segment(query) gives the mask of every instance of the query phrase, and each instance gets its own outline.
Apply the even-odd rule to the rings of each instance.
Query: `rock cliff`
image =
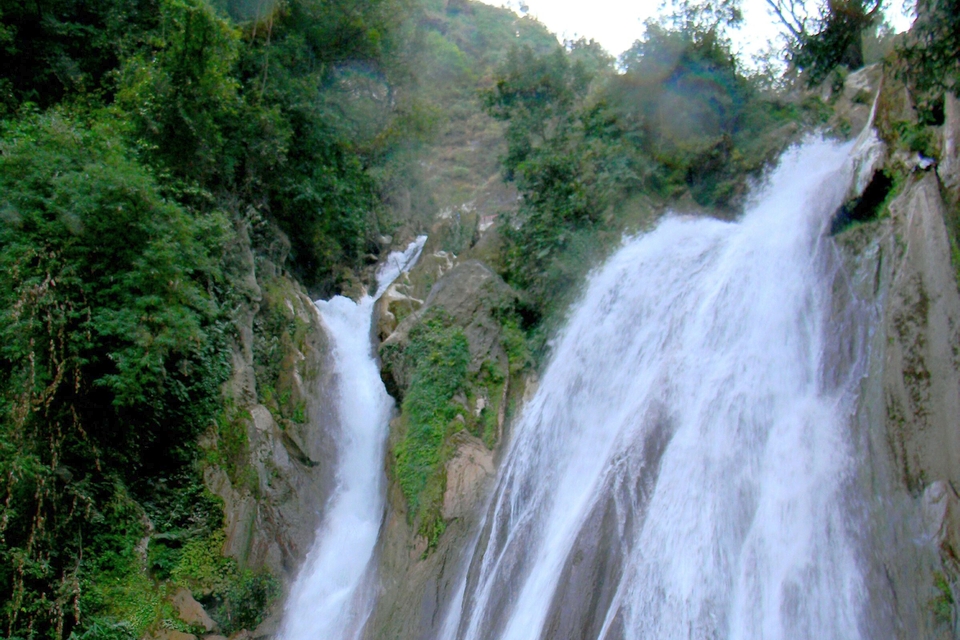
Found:
[[[839,371],[855,359],[857,350],[865,354],[863,370],[848,372],[863,376],[856,413],[850,425],[861,456],[857,461],[861,494],[875,496],[875,503],[862,505],[866,559],[870,572],[866,586],[872,601],[884,604],[875,614],[875,638],[895,630],[898,638],[957,638],[958,624],[955,602],[960,571],[960,528],[958,492],[960,485],[960,300],[956,276],[957,163],[955,151],[958,117],[955,98],[947,97],[947,121],[934,131],[941,165],[925,171],[910,164],[911,157],[895,138],[886,135],[889,150],[884,170],[900,177],[888,204],[877,212],[878,218],[843,231],[836,236],[839,262],[834,304],[838,329],[836,350]],[[892,83],[880,100],[887,106],[877,127],[883,132],[894,130],[891,120],[906,122],[912,116],[908,92]]]

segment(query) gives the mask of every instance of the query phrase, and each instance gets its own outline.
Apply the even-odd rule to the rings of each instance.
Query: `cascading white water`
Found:
[[[343,640],[357,637],[372,608],[371,586],[372,572],[371,561],[384,510],[383,456],[393,402],[382,383],[372,349],[371,326],[374,303],[392,282],[418,259],[427,236],[420,236],[403,252],[393,252],[377,272],[377,291],[371,296],[365,294],[359,303],[341,296],[316,303],[332,345],[332,358],[337,379],[337,408],[341,432],[338,437],[337,486],[328,504],[313,547],[291,591],[280,636],[284,640]]]
[[[858,639],[863,587],[855,528],[846,500],[854,465],[845,427],[854,382],[827,370],[830,290],[827,225],[854,180],[851,146],[813,139],[786,154],[761,193],[738,222],[670,216],[649,233],[629,240],[591,279],[556,346],[538,390],[518,421],[468,574],[445,630],[450,636],[466,640],[561,638],[691,638]]]

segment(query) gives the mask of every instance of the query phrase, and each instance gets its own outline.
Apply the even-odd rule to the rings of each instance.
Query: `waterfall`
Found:
[[[393,252],[377,271],[377,290],[372,296],[364,295],[359,302],[340,296],[316,303],[332,347],[332,359],[337,379],[336,404],[341,431],[338,435],[337,486],[327,505],[315,542],[291,590],[280,635],[283,640],[345,640],[357,637],[372,608],[372,558],[384,511],[384,489],[383,462],[388,425],[394,403],[382,383],[372,348],[371,332],[374,303],[392,282],[418,259],[427,236],[420,236],[403,252]]]
[[[591,277],[556,344],[538,390],[517,421],[466,577],[444,627],[449,636],[464,640],[560,638],[691,638],[858,639],[866,591],[852,499],[856,457],[846,432],[858,376],[837,374],[830,366],[831,243],[825,231],[855,178],[851,146],[817,139],[789,150],[737,222],[669,215],[650,233],[624,240],[623,246]]]

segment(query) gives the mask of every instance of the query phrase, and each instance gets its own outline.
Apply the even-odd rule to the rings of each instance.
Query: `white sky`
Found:
[[[631,46],[643,33],[643,22],[657,13],[662,0],[526,0],[528,11],[562,39],[592,38],[598,41],[613,55],[618,55]],[[777,25],[767,10],[765,0],[743,0],[744,26],[740,34],[733,34],[735,43],[747,56],[762,49],[767,41],[775,38],[778,33]],[[898,32],[910,27],[911,19],[904,15],[903,7],[904,1],[913,7],[912,0],[888,0],[887,18]],[[520,6],[520,0],[481,0],[488,4],[516,9]]]

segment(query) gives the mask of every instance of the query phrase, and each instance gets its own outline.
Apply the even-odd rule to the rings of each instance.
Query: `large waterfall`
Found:
[[[337,409],[340,427],[337,463],[337,487],[327,506],[317,538],[295,583],[288,601],[280,637],[286,640],[346,640],[357,637],[372,608],[373,571],[371,564],[384,510],[384,488],[383,461],[388,424],[393,404],[382,383],[372,349],[371,328],[374,303],[392,282],[417,260],[427,237],[422,235],[403,252],[392,253],[377,272],[377,291],[372,295],[364,295],[359,302],[340,296],[316,303],[332,346],[332,357],[337,379]]]
[[[787,153],[739,222],[669,215],[650,233],[629,239],[591,278],[556,345],[538,391],[517,422],[467,575],[444,628],[448,636],[466,640],[560,638],[693,638],[858,639],[865,588],[851,499],[855,453],[845,432],[858,377],[837,375],[830,364],[830,241],[825,231],[853,181],[852,146],[814,139]]]

